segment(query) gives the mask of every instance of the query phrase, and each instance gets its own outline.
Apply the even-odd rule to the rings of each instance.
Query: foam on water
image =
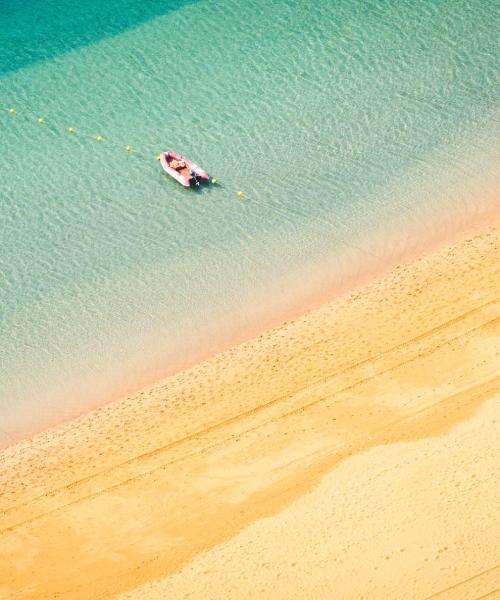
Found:
[[[441,2],[318,0],[313,8],[302,1],[157,2],[146,9],[137,1],[86,4],[85,18],[73,0],[58,0],[60,22],[40,3],[1,5],[0,43],[9,49],[0,55],[0,106],[16,106],[19,114],[0,113],[0,134],[0,340],[2,429],[7,432],[36,428],[117,395],[189,363],[243,335],[277,322],[281,313],[301,307],[318,294],[333,293],[351,275],[404,250],[423,229],[439,230],[484,214],[497,199],[497,182],[492,175],[498,156],[498,4],[493,0]],[[170,146],[201,163],[224,184],[198,193],[182,189],[162,173],[154,155]],[[13,43],[19,31],[36,42],[31,50]],[[23,117],[23,112],[46,117],[45,126]],[[146,155],[128,155],[123,148],[128,143]],[[106,137],[100,145],[82,132]],[[240,188],[247,193],[243,201],[235,194]]]

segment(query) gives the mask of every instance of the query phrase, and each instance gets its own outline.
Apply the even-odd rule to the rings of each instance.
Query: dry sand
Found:
[[[134,395],[6,449],[0,455],[0,599],[147,599],[409,599],[467,600],[500,597],[500,505],[498,440],[500,412],[500,232],[491,230],[397,269],[381,279],[295,321]]]

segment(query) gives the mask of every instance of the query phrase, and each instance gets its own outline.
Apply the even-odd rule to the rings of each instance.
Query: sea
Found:
[[[495,0],[172,0],[0,0],[0,446],[134,391],[303,312],[316,303],[326,301],[379,270],[425,248],[433,240],[488,216],[499,202],[500,4]],[[190,158],[208,170],[217,183],[186,190],[164,173],[156,156],[169,148]]]

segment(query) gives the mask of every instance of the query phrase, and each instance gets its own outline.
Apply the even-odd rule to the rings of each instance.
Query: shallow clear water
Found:
[[[180,367],[250,332],[277,322],[280,314],[302,307],[318,294],[333,293],[345,280],[416,243],[416,237],[477,218],[498,199],[494,167],[498,162],[499,8],[494,0],[436,2],[319,0],[312,5],[298,0],[264,1],[141,2],[137,0],[79,3],[72,0],[16,2],[0,0],[0,108],[16,107],[17,114],[0,111],[0,402],[3,433],[35,428],[118,395]],[[205,166],[222,184],[196,192],[183,189],[162,173],[154,155],[172,147]],[[142,153],[128,155],[124,148],[128,143]],[[45,125],[36,124],[36,116],[45,116]]]

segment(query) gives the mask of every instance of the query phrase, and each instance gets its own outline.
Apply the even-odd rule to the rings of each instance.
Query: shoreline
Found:
[[[477,585],[470,598],[493,591],[497,535],[490,519],[495,502],[494,457],[500,388],[497,369],[500,275],[497,268],[500,230],[493,228],[396,268],[376,280],[294,320],[134,394],[0,451],[0,558],[7,568],[0,578],[0,589],[7,598],[36,598],[56,594],[77,599],[87,597],[89,580],[98,598],[232,597],[328,597],[327,590],[341,590],[340,598],[367,596],[378,599],[423,598],[455,586]]]
[[[322,279],[325,267],[315,269],[315,265],[310,265],[309,272],[318,271],[315,277],[316,282],[310,295],[299,302],[289,302],[287,307],[282,306],[270,316],[256,318],[256,322],[232,332],[229,340],[217,341],[199,351],[196,355],[184,360],[176,366],[165,369],[161,375],[144,376],[133,385],[127,386],[127,390],[108,395],[106,399],[92,403],[88,406],[62,407],[58,411],[66,413],[63,418],[55,417],[42,427],[31,427],[15,431],[0,431],[0,450],[49,430],[62,426],[91,412],[140,393],[200,364],[235,347],[267,334],[305,316],[321,307],[358,291],[397,267],[409,264],[465,237],[473,236],[489,227],[500,225],[500,211],[492,206],[472,221],[451,224],[446,226],[443,220],[440,233],[428,236],[428,230],[414,230],[411,247],[398,249],[394,256],[379,259],[376,254],[367,259],[369,252],[364,251],[360,252],[366,259],[363,265],[356,264],[352,265],[359,270],[355,277],[349,277],[341,273],[337,284],[322,286],[317,282]],[[369,245],[376,248],[385,235],[382,229],[371,233]],[[396,239],[395,244],[402,244],[401,239]],[[333,261],[335,257],[328,258]]]

